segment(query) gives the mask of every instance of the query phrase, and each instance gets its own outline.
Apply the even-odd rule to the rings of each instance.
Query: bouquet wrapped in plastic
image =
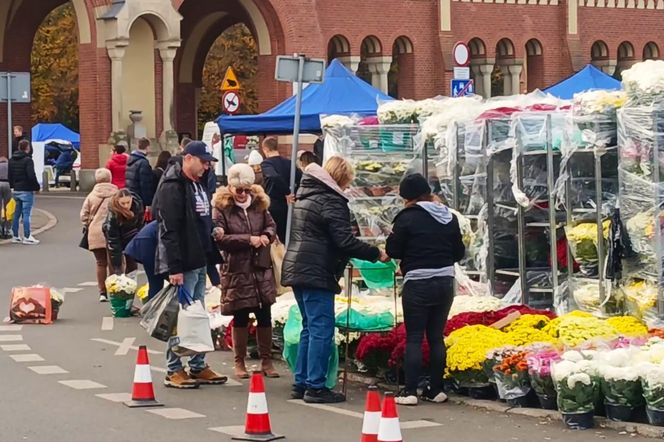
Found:
[[[551,365],[561,360],[559,351],[553,348],[544,348],[530,353],[526,356],[531,386],[537,395],[539,401],[542,408],[547,409],[557,409],[557,395],[551,372]]]
[[[493,367],[494,374],[500,397],[508,402],[508,404],[516,406],[526,406],[525,398],[531,389],[528,371],[528,365],[526,360],[527,352],[522,351],[506,357],[498,364]]]
[[[106,289],[110,299],[111,308],[112,312],[115,317],[128,317],[132,315],[132,307],[134,298],[138,288],[136,280],[126,275],[122,274],[123,275],[111,275],[105,280]]]

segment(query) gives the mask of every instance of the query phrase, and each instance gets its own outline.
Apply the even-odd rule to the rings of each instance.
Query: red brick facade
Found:
[[[330,54],[330,41],[337,35],[347,44],[347,53],[336,53],[358,61],[371,57],[393,57],[398,63],[398,93],[400,97],[423,98],[448,93],[452,67],[452,47],[457,41],[474,42],[483,50],[474,54],[474,64],[517,63],[523,65],[519,80],[520,90],[546,87],[593,60],[590,50],[596,41],[604,42],[609,53],[594,60],[599,64],[625,66],[642,59],[646,44],[664,45],[664,3],[660,0],[466,0],[385,0],[381,2],[292,0],[230,0],[224,1],[172,0],[172,4],[182,18],[178,29],[180,44],[174,63],[174,130],[196,134],[196,91],[201,85],[201,71],[207,52],[217,36],[227,27],[238,22],[246,23],[259,41],[258,74],[260,107],[263,111],[290,95],[290,86],[273,81],[275,56],[279,54],[305,53],[310,56],[327,58]],[[97,17],[108,11],[112,0],[78,0],[77,13],[87,13],[91,42],[80,45],[80,114],[84,168],[98,167],[98,147],[106,143],[112,130],[111,105],[112,101],[111,64],[105,42],[96,35],[103,26]],[[30,54],[34,33],[45,16],[66,0],[5,0],[17,9],[0,20],[7,20],[0,70],[24,71],[30,69]],[[156,49],[155,86],[155,105],[158,133],[164,129],[162,60]],[[14,123],[30,128],[30,105],[15,105]],[[6,105],[0,106],[0,154],[6,154]],[[618,48],[625,41],[634,55],[620,58]],[[501,40],[513,49],[502,55],[496,49]],[[204,35],[195,36],[204,23],[207,27]],[[371,44],[363,46],[363,40],[372,35]],[[570,8],[568,2],[578,3],[577,8]],[[185,57],[185,48],[193,53]],[[158,0],[144,0],[147,5]]]

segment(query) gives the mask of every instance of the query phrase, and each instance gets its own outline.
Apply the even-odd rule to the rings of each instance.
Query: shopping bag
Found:
[[[49,287],[17,287],[12,289],[9,315],[11,320],[18,323],[49,324],[53,323],[52,316],[51,295]]]
[[[177,325],[178,314],[180,309],[177,293],[178,288],[169,284],[163,289],[151,300],[144,305],[141,310],[141,319],[140,324],[148,333],[152,337],[162,341],[167,342],[172,335]]]
[[[7,221],[12,221],[15,211],[16,206],[16,202],[14,198],[11,198],[6,205],[4,211],[4,219]]]
[[[196,354],[211,352],[215,351],[211,333],[209,316],[202,301],[195,301],[190,304],[180,308],[177,321],[177,336],[172,351],[179,356],[192,356]]]
[[[276,290],[277,296],[283,295],[291,290],[287,287],[283,287],[281,284],[281,278],[283,262],[286,251],[284,244],[277,239],[272,245],[270,249],[272,264],[273,274],[275,279],[276,285]]]

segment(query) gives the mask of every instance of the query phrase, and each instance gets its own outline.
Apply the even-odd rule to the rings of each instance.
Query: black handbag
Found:
[[[267,246],[263,246],[252,250],[252,264],[254,268],[263,269],[272,269],[271,246],[269,243]]]
[[[94,218],[104,202],[108,198],[103,198],[95,210],[91,215],[87,224],[83,228],[82,233],[82,237],[79,243],[79,247],[89,251],[89,242],[88,237],[89,225],[93,222]]]

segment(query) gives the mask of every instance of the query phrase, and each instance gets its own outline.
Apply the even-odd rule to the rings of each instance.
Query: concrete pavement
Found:
[[[41,244],[37,246],[0,245],[1,278],[0,291],[8,296],[12,287],[41,283],[65,290],[66,298],[58,321],[52,326],[26,325],[19,327],[0,325],[0,441],[106,442],[137,441],[229,441],[230,437],[222,432],[244,424],[247,395],[247,382],[182,391],[167,389],[162,385],[164,362],[164,344],[148,337],[139,326],[136,318],[112,318],[108,304],[98,304],[94,276],[94,261],[91,254],[77,247],[80,236],[78,213],[84,198],[72,196],[39,196],[36,205],[59,218],[56,226],[40,235]],[[413,408],[399,407],[404,440],[423,442],[462,439],[466,442],[485,441],[583,441],[601,439],[612,441],[646,439],[601,428],[584,432],[569,432],[558,421],[514,415],[451,403],[442,405],[426,404]],[[361,432],[364,392],[361,386],[351,387],[347,404],[316,408],[288,400],[291,379],[285,366],[279,365],[283,378],[266,381],[273,430],[286,435],[289,440],[298,442],[359,440]],[[130,409],[115,400],[123,400],[131,391],[137,345],[148,345],[157,399],[165,404],[165,408],[152,410]],[[208,359],[213,368],[226,374],[231,373],[232,357],[228,352],[214,352]]]

